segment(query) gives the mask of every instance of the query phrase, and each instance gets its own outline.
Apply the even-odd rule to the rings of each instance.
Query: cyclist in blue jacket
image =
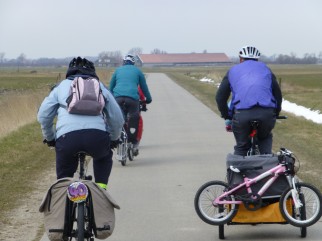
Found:
[[[110,81],[110,86],[109,88],[116,100],[120,106],[125,105],[128,111],[128,133],[129,140],[133,145],[133,149],[134,155],[138,155],[138,146],[137,135],[139,123],[140,110],[139,109],[139,96],[138,87],[140,87],[143,93],[146,98],[146,103],[148,104],[152,102],[152,98],[147,85],[145,77],[141,70],[135,66],[135,59],[133,55],[126,55],[123,61],[123,65],[115,70]]]
[[[122,111],[112,95],[104,85],[100,83],[102,92],[105,99],[105,104],[102,114],[94,116],[75,114],[70,114],[66,107],[66,100],[69,95],[70,88],[72,81],[75,77],[81,77],[85,78],[92,77],[99,79],[96,74],[94,64],[90,61],[79,57],[73,59],[70,63],[65,79],[52,89],[50,93],[44,100],[39,108],[37,116],[38,120],[41,125],[42,133],[48,146],[55,147],[56,155],[56,169],[57,179],[68,177],[72,177],[76,171],[78,164],[76,153],[80,151],[84,151],[93,157],[93,165],[95,181],[99,186],[106,189],[112,166],[112,159],[111,142],[114,146],[120,136],[124,121]],[[57,121],[54,129],[54,121],[57,116]]]
[[[251,128],[250,121],[255,119],[261,121],[258,131],[259,150],[261,154],[268,154],[272,152],[272,134],[271,132],[275,125],[276,119],[281,110],[282,94],[275,76],[269,68],[263,62],[257,61],[260,57],[260,53],[257,48],[250,46],[245,46],[239,51],[240,63],[230,68],[224,77],[220,85],[216,95],[216,102],[221,115],[225,120],[227,131],[233,131],[236,142],[234,154],[245,156],[250,146],[249,135]],[[231,94],[231,101],[228,108],[227,103]]]

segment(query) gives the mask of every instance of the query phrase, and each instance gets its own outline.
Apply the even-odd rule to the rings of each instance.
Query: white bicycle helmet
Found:
[[[251,46],[245,46],[241,48],[239,52],[239,57],[246,58],[254,59],[258,59],[260,58],[260,54],[259,50],[255,47]]]
[[[129,54],[125,56],[123,60],[124,62],[128,62],[128,61],[132,63],[133,64],[135,64],[135,57],[132,55]]]

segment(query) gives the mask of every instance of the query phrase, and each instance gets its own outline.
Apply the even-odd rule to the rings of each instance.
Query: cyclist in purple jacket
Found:
[[[216,102],[221,115],[225,120],[227,131],[233,131],[236,142],[234,154],[245,156],[250,147],[249,134],[251,130],[250,121],[255,119],[260,121],[260,125],[258,131],[258,143],[261,154],[268,154],[272,152],[272,130],[275,126],[276,118],[281,110],[282,94],[275,75],[272,72],[263,62],[258,61],[260,54],[257,48],[250,46],[245,46],[239,51],[240,63],[230,68],[221,83],[216,95]],[[231,94],[231,101],[228,107],[226,104]]]

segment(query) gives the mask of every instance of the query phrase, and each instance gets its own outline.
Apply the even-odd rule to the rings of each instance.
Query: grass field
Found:
[[[1,124],[0,133],[0,193],[5,194],[0,196],[0,213],[14,208],[17,204],[16,200],[22,198],[34,188],[32,184],[41,177],[42,172],[49,168],[54,169],[54,152],[42,145],[42,138],[39,125],[36,121],[36,112],[42,100],[48,93],[51,87],[65,77],[66,69],[62,68],[43,68],[39,69],[20,69],[18,73],[17,69],[0,69],[0,120]],[[299,174],[305,181],[313,183],[322,190],[321,178],[322,170],[322,164],[321,160],[322,152],[320,145],[322,141],[322,126],[288,114],[289,119],[278,123],[274,131],[274,149],[284,145],[295,152],[301,161],[301,170]],[[286,99],[305,106],[321,110],[322,106],[321,98],[322,84],[322,66],[272,66],[273,70],[281,80],[282,90]],[[221,81],[228,67],[219,67],[203,68],[144,69],[144,72],[164,72],[193,94],[213,110],[218,113],[214,100],[214,96],[217,88],[215,84]],[[113,70],[97,69],[98,75],[103,83],[107,84]],[[214,84],[202,83],[198,80],[204,77],[215,79]]]

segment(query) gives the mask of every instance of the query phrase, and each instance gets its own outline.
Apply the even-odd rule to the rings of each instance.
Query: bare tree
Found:
[[[4,62],[4,58],[5,54],[4,52],[0,52],[0,63],[3,63]]]
[[[108,63],[121,64],[122,62],[122,55],[121,51],[104,51],[100,53],[99,52],[98,58],[100,62],[104,63]]]
[[[135,56],[139,55],[143,53],[143,49],[139,47],[133,47],[135,48],[131,48],[128,52],[128,54],[130,54],[134,56]]]
[[[156,48],[150,52],[152,53],[150,54],[167,54],[167,52],[159,49],[157,48]]]
[[[27,59],[25,54],[23,53],[21,53],[17,58],[17,65],[18,67],[17,72],[19,72],[19,70],[20,66],[24,64],[25,63]]]
[[[17,62],[20,64],[24,64],[25,63],[27,59],[25,54],[23,53],[21,53],[17,58]]]

